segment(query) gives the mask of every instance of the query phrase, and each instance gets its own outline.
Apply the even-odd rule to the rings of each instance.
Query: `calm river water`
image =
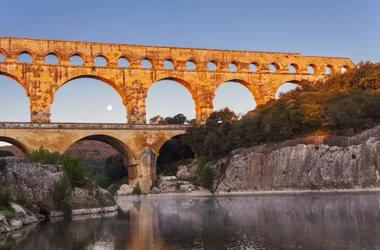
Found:
[[[143,198],[139,199],[119,198],[118,202],[121,208],[117,215],[113,217],[93,218],[78,218],[55,221],[39,225],[14,241],[7,241],[11,246],[4,249],[24,250],[95,249],[99,250],[120,249],[146,250],[151,249],[253,249],[310,249],[314,250],[327,249],[364,249],[373,250],[380,249],[380,193],[375,193],[355,194],[319,194],[285,195],[205,198]]]

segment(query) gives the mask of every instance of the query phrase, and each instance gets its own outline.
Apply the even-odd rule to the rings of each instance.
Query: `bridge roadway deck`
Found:
[[[148,124],[140,125],[134,125],[122,123],[42,123],[20,122],[0,122],[0,129],[50,129],[85,130],[185,130],[192,125],[146,125]]]

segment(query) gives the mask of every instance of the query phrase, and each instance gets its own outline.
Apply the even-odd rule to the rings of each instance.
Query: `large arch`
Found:
[[[21,142],[18,140],[10,137],[4,136],[0,136],[0,142],[3,142],[8,143],[16,147],[24,153],[24,155],[27,155],[29,152],[28,148]]]
[[[252,108],[250,110],[254,109],[257,105],[262,104],[261,96],[255,86],[254,86],[248,82],[240,79],[230,79],[219,84],[215,90],[213,102],[214,106],[214,110],[215,108],[215,101],[217,97],[217,92],[223,85],[226,86],[225,84],[241,84],[239,85],[244,86],[245,89],[248,90],[251,95],[249,96],[252,98],[253,104]],[[222,106],[218,108],[223,108],[227,106]],[[233,96],[232,93],[231,96]],[[249,111],[248,109],[247,112]]]
[[[52,102],[52,108],[57,95],[57,94],[62,87],[74,81],[79,80],[87,79],[99,81],[99,82],[104,83],[111,87],[111,88],[117,92],[121,99],[121,100],[125,114],[123,117],[129,119],[128,114],[129,116],[128,108],[129,110],[129,106],[128,104],[126,95],[124,93],[123,89],[118,85],[112,81],[106,78],[97,75],[85,74],[73,77],[67,80],[65,80],[60,83],[59,83],[57,88],[54,92],[54,94]],[[50,112],[52,113],[52,117],[54,118],[54,112]],[[124,123],[127,121],[125,120],[121,121],[120,122]],[[111,102],[115,99],[113,99],[109,101]],[[87,89],[91,91],[91,88]]]
[[[168,167],[169,163],[172,167],[174,162],[174,169],[178,170],[178,166],[187,163],[186,161],[196,158],[195,151],[191,147],[187,145],[182,143],[181,138],[184,134],[180,134],[172,137],[166,140],[160,147],[158,151],[156,162],[157,173],[161,174],[165,172],[165,167]],[[175,174],[176,173],[170,173]]]
[[[15,76],[4,72],[0,71],[0,121],[19,122],[29,122],[31,115],[30,111],[31,105],[31,100],[27,86]],[[22,94],[24,89],[25,96]]]
[[[162,77],[157,80],[149,85],[148,94],[146,100],[146,102],[149,102],[148,97],[149,99],[149,92],[154,85],[161,82],[167,81],[171,81],[179,84],[185,88],[187,89],[191,96],[194,101],[195,110],[194,117],[188,115],[187,118],[195,118],[197,113],[198,115],[200,112],[200,101],[198,97],[198,93],[195,91],[190,83],[180,78],[176,77]],[[147,113],[148,115],[148,110],[150,107],[150,105],[146,105],[147,109]]]
[[[282,82],[282,83],[275,86],[276,90],[275,97],[275,99],[277,99],[283,94],[297,88],[302,88],[301,84],[299,83],[302,81],[293,80],[289,80],[291,81]]]

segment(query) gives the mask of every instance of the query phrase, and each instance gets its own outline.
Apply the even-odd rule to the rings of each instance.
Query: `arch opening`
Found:
[[[59,64],[59,60],[55,53],[51,53],[47,54],[44,58],[44,63],[46,64],[53,65],[57,65]]]
[[[172,59],[166,59],[164,62],[164,69],[168,69],[171,70],[175,69],[175,67],[174,60]]]
[[[3,53],[0,52],[0,62],[5,62],[5,55],[4,57]]]
[[[290,64],[288,68],[289,69],[289,73],[296,74],[294,73],[298,73],[299,69],[298,65],[294,64]]]
[[[163,175],[176,176],[178,171],[179,166],[190,163],[195,157],[193,150],[187,145],[182,143],[181,136],[183,135],[178,135],[171,138],[164,143],[159,150],[159,154],[156,161],[157,171],[157,175]],[[186,179],[185,175],[183,178]]]
[[[208,70],[212,71],[216,71],[218,69],[218,65],[217,65],[216,61],[210,61],[209,63],[208,61],[207,67],[208,65]]]
[[[239,116],[243,115],[250,111],[255,109],[257,105],[256,102],[258,95],[257,91],[250,87],[249,83],[243,81],[237,80],[231,80],[220,84],[216,91],[215,96],[213,102],[214,110],[219,110],[227,107],[234,112]]]
[[[346,73],[349,69],[349,67],[347,66],[342,66],[341,71],[341,73]]]
[[[77,66],[83,66],[84,64],[84,60],[79,54],[75,54],[71,56],[70,59],[70,65]]]
[[[152,60],[151,60],[148,58],[143,58],[141,61],[141,68],[150,69],[154,68],[153,67],[153,65]]]
[[[238,70],[238,63],[236,62],[232,62],[229,64],[229,68],[230,72],[237,72]]]
[[[71,79],[63,84],[62,84],[55,94],[54,101],[51,106],[51,118],[52,122],[72,122],[95,123],[126,123],[126,119],[127,113],[126,108],[123,103],[126,103],[126,98],[120,86],[117,85],[107,79],[101,78],[97,76],[84,75]]]
[[[107,60],[104,56],[100,55],[96,57],[95,57],[94,61],[94,65],[97,67],[106,67],[108,65],[108,61]]]
[[[289,81],[291,82],[286,82],[282,84],[278,87],[275,95],[275,99],[279,99],[282,95],[288,92],[301,87],[298,83],[297,81]]]
[[[325,70],[325,74],[330,74],[334,73],[334,69],[332,65],[326,65]]]
[[[3,157],[10,156],[14,156],[18,158],[25,158],[25,157],[28,153],[28,151],[25,145],[19,141],[10,137],[0,136],[0,158]]]
[[[18,57],[18,61],[19,63],[23,63],[32,64],[33,63],[33,59],[32,55],[28,52],[26,51],[22,51],[24,52],[19,53]]]
[[[88,172],[90,172],[94,177],[95,182],[103,188],[107,188],[114,183],[123,179],[127,179],[136,177],[133,168],[137,163],[134,155],[130,148],[124,143],[118,139],[114,138],[114,137],[102,134],[96,134],[82,138],[71,145],[67,148],[64,154],[74,156],[79,155],[85,158],[84,166]]]
[[[259,64],[254,62],[252,64],[251,62],[249,66],[250,72],[257,72],[259,69]]]
[[[169,117],[173,118],[178,115],[181,114],[187,118],[185,120],[194,120],[199,106],[196,100],[196,93],[192,89],[189,83],[177,78],[164,78],[152,84],[148,91],[148,94],[146,100],[146,111],[148,123],[157,124],[156,122]],[[174,119],[180,123],[184,119]],[[160,124],[166,124],[161,122]]]
[[[0,122],[30,122],[30,101],[28,97],[27,98],[28,91],[27,87],[13,77],[4,73],[0,72]]]
[[[313,64],[309,64],[307,68],[307,72],[310,74],[317,74],[317,67]]]
[[[127,58],[122,56],[123,57],[119,57],[118,60],[118,67],[123,67],[127,68],[130,67],[130,62]]]
[[[197,68],[197,67],[194,61],[192,60],[188,60],[186,63],[186,69],[189,70],[196,70]]]
[[[276,63],[271,63],[269,67],[269,71],[270,73],[274,73],[278,71],[280,68],[278,64]]]

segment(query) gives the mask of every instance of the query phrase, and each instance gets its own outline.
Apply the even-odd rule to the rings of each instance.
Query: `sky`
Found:
[[[2,0],[0,19],[1,27],[0,36],[84,41],[165,46],[284,52],[297,52],[305,55],[350,57],[356,63],[367,60],[380,62],[380,1],[326,0],[313,1],[295,0],[290,1],[278,0],[265,1],[247,0],[196,0],[188,1],[144,0],[136,1],[114,0],[103,1],[97,0],[67,0],[63,1],[27,0]],[[65,84],[57,93],[51,108],[51,121],[56,122],[126,122],[126,111],[117,92],[103,82],[92,79],[78,79]],[[190,93],[177,82],[163,81],[154,84],[149,91],[146,102],[148,119],[156,115],[169,116],[182,113],[190,119],[195,117],[195,105]],[[16,82],[4,76],[0,76],[0,121],[30,121],[29,102],[22,87]],[[228,107],[237,113],[244,113],[255,108],[255,102],[250,92],[243,86],[237,83],[225,83],[218,88],[214,101],[214,110]],[[288,84],[279,91],[286,91],[293,87]],[[111,104],[112,110],[106,109]]]

